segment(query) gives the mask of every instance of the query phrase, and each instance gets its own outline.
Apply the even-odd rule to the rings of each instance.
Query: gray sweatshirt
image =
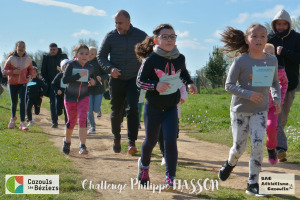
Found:
[[[278,63],[276,57],[272,55],[268,54],[266,59],[255,59],[250,57],[247,53],[243,53],[243,54],[237,57],[233,63],[229,71],[225,86],[226,91],[232,93],[231,110],[232,112],[257,113],[263,111],[267,111],[269,102],[269,95],[270,87],[258,87],[252,86],[252,66],[276,66],[273,81],[271,88],[271,94],[274,101],[281,101],[280,87],[278,79]],[[250,97],[253,91],[264,94],[264,98],[261,102],[257,103],[250,101]]]

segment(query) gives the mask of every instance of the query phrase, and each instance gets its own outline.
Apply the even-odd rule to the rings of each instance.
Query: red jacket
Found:
[[[7,75],[8,77],[8,83],[12,85],[25,84],[29,82],[30,76],[31,78],[34,72],[33,71],[32,59],[26,54],[25,54],[21,57],[18,56],[17,53],[15,53],[11,56],[10,56],[5,64],[3,71],[3,73]],[[13,74],[13,72],[16,68],[17,69],[21,70],[20,74]]]

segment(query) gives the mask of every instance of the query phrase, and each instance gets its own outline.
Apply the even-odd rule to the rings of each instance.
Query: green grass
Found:
[[[49,136],[43,132],[39,127],[30,127],[30,130],[25,132],[18,129],[19,121],[19,112],[17,109],[17,114],[18,120],[14,129],[10,130],[7,127],[10,117],[10,99],[7,89],[0,97],[0,109],[1,113],[0,118],[0,179],[0,199],[64,199],[94,199],[101,195],[91,190],[84,190],[81,186],[81,181],[84,179],[76,168],[71,160],[63,156],[61,152],[49,140]],[[59,175],[60,186],[59,195],[5,195],[5,175],[11,175],[9,174],[20,175]]]

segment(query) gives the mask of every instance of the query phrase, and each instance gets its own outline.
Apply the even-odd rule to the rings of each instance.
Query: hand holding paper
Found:
[[[281,103],[277,101],[274,101],[274,105],[276,109],[276,112],[274,114],[276,115],[280,113],[281,111]]]
[[[251,97],[250,95],[250,100],[255,103],[258,103],[262,101],[264,97],[261,93],[256,92],[252,92]]]
[[[82,77],[87,76],[87,71],[85,70],[81,72],[80,73],[81,78]]]
[[[159,93],[163,93],[164,92],[168,89],[171,88],[170,85],[170,83],[162,82],[158,82],[156,89]]]

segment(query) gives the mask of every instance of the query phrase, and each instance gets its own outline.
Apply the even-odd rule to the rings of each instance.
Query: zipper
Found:
[[[22,74],[20,70],[19,76],[18,83],[20,83],[21,75]],[[20,57],[20,66],[22,66],[22,61],[23,57]],[[21,70],[21,67],[18,68]]]
[[[80,93],[82,85],[82,83],[81,81],[79,88],[78,96],[77,99],[77,103],[79,101]],[[82,66],[82,70],[83,68],[85,66]]]
[[[283,56],[282,58],[283,62],[283,66],[286,67],[285,64],[285,60]],[[281,45],[283,48],[284,38],[281,38],[282,43]]]

